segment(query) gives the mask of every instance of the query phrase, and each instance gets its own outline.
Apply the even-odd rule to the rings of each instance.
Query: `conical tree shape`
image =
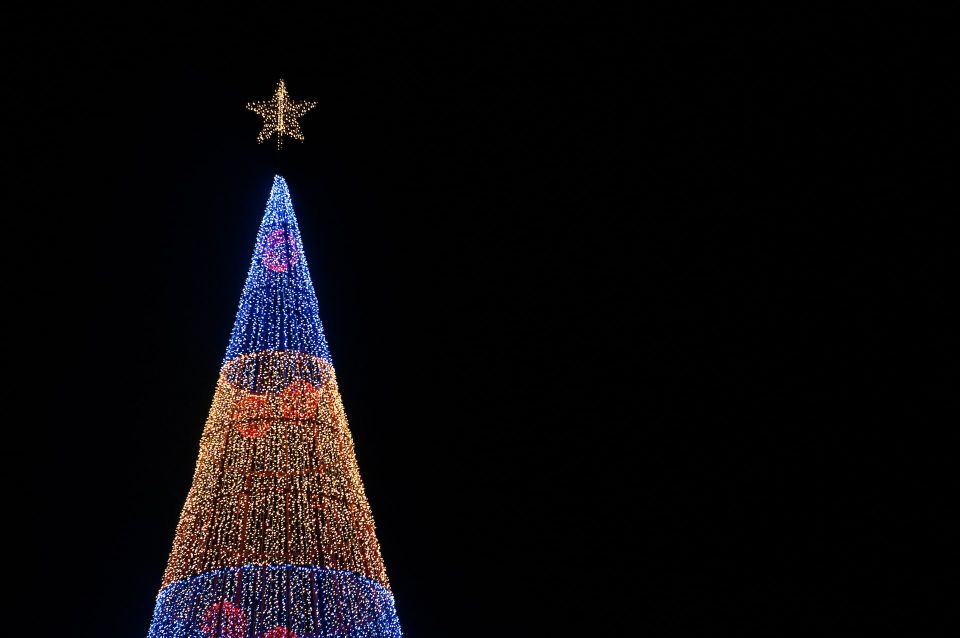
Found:
[[[401,632],[357,464],[287,186],[279,175],[274,181],[210,412],[205,425],[194,479],[180,521],[147,638],[241,638],[400,637]]]

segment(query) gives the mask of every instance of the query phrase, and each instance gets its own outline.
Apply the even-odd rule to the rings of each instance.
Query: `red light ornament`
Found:
[[[200,624],[200,628],[206,638],[243,638],[246,632],[247,624],[247,615],[241,608],[229,601],[222,601],[213,604],[204,611]]]
[[[273,408],[267,396],[255,394],[249,394],[238,400],[233,409],[232,418],[239,433],[245,438],[255,438],[263,436],[269,430],[274,416]]]
[[[320,408],[320,390],[308,381],[298,380],[287,386],[281,394],[281,408],[284,418],[301,420],[316,419]]]
[[[295,264],[299,256],[296,244],[285,229],[275,229],[266,238],[263,258],[264,264],[270,271],[282,273]]]

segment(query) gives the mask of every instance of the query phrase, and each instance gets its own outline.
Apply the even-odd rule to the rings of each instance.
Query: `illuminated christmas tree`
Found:
[[[286,183],[279,175],[274,181],[210,412],[204,427],[194,479],[177,528],[174,543],[155,608],[148,638],[241,638],[400,637],[401,631],[355,456],[297,224]]]

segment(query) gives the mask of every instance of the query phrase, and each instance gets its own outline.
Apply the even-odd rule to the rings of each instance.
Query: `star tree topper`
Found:
[[[257,137],[258,143],[262,143],[276,133],[278,149],[282,146],[282,139],[284,135],[300,141],[304,139],[298,119],[317,105],[317,102],[310,101],[296,102],[290,99],[284,81],[281,79],[272,98],[267,101],[247,103],[247,109],[256,113],[263,117],[264,121],[263,128]]]

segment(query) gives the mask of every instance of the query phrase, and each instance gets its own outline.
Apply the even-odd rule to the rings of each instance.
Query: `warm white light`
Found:
[[[284,135],[300,141],[304,140],[298,119],[318,104],[312,101],[295,102],[290,99],[284,82],[281,78],[272,99],[265,101],[248,103],[246,108],[264,117],[263,128],[256,139],[260,144],[276,133],[278,148],[282,147],[282,140]]]

